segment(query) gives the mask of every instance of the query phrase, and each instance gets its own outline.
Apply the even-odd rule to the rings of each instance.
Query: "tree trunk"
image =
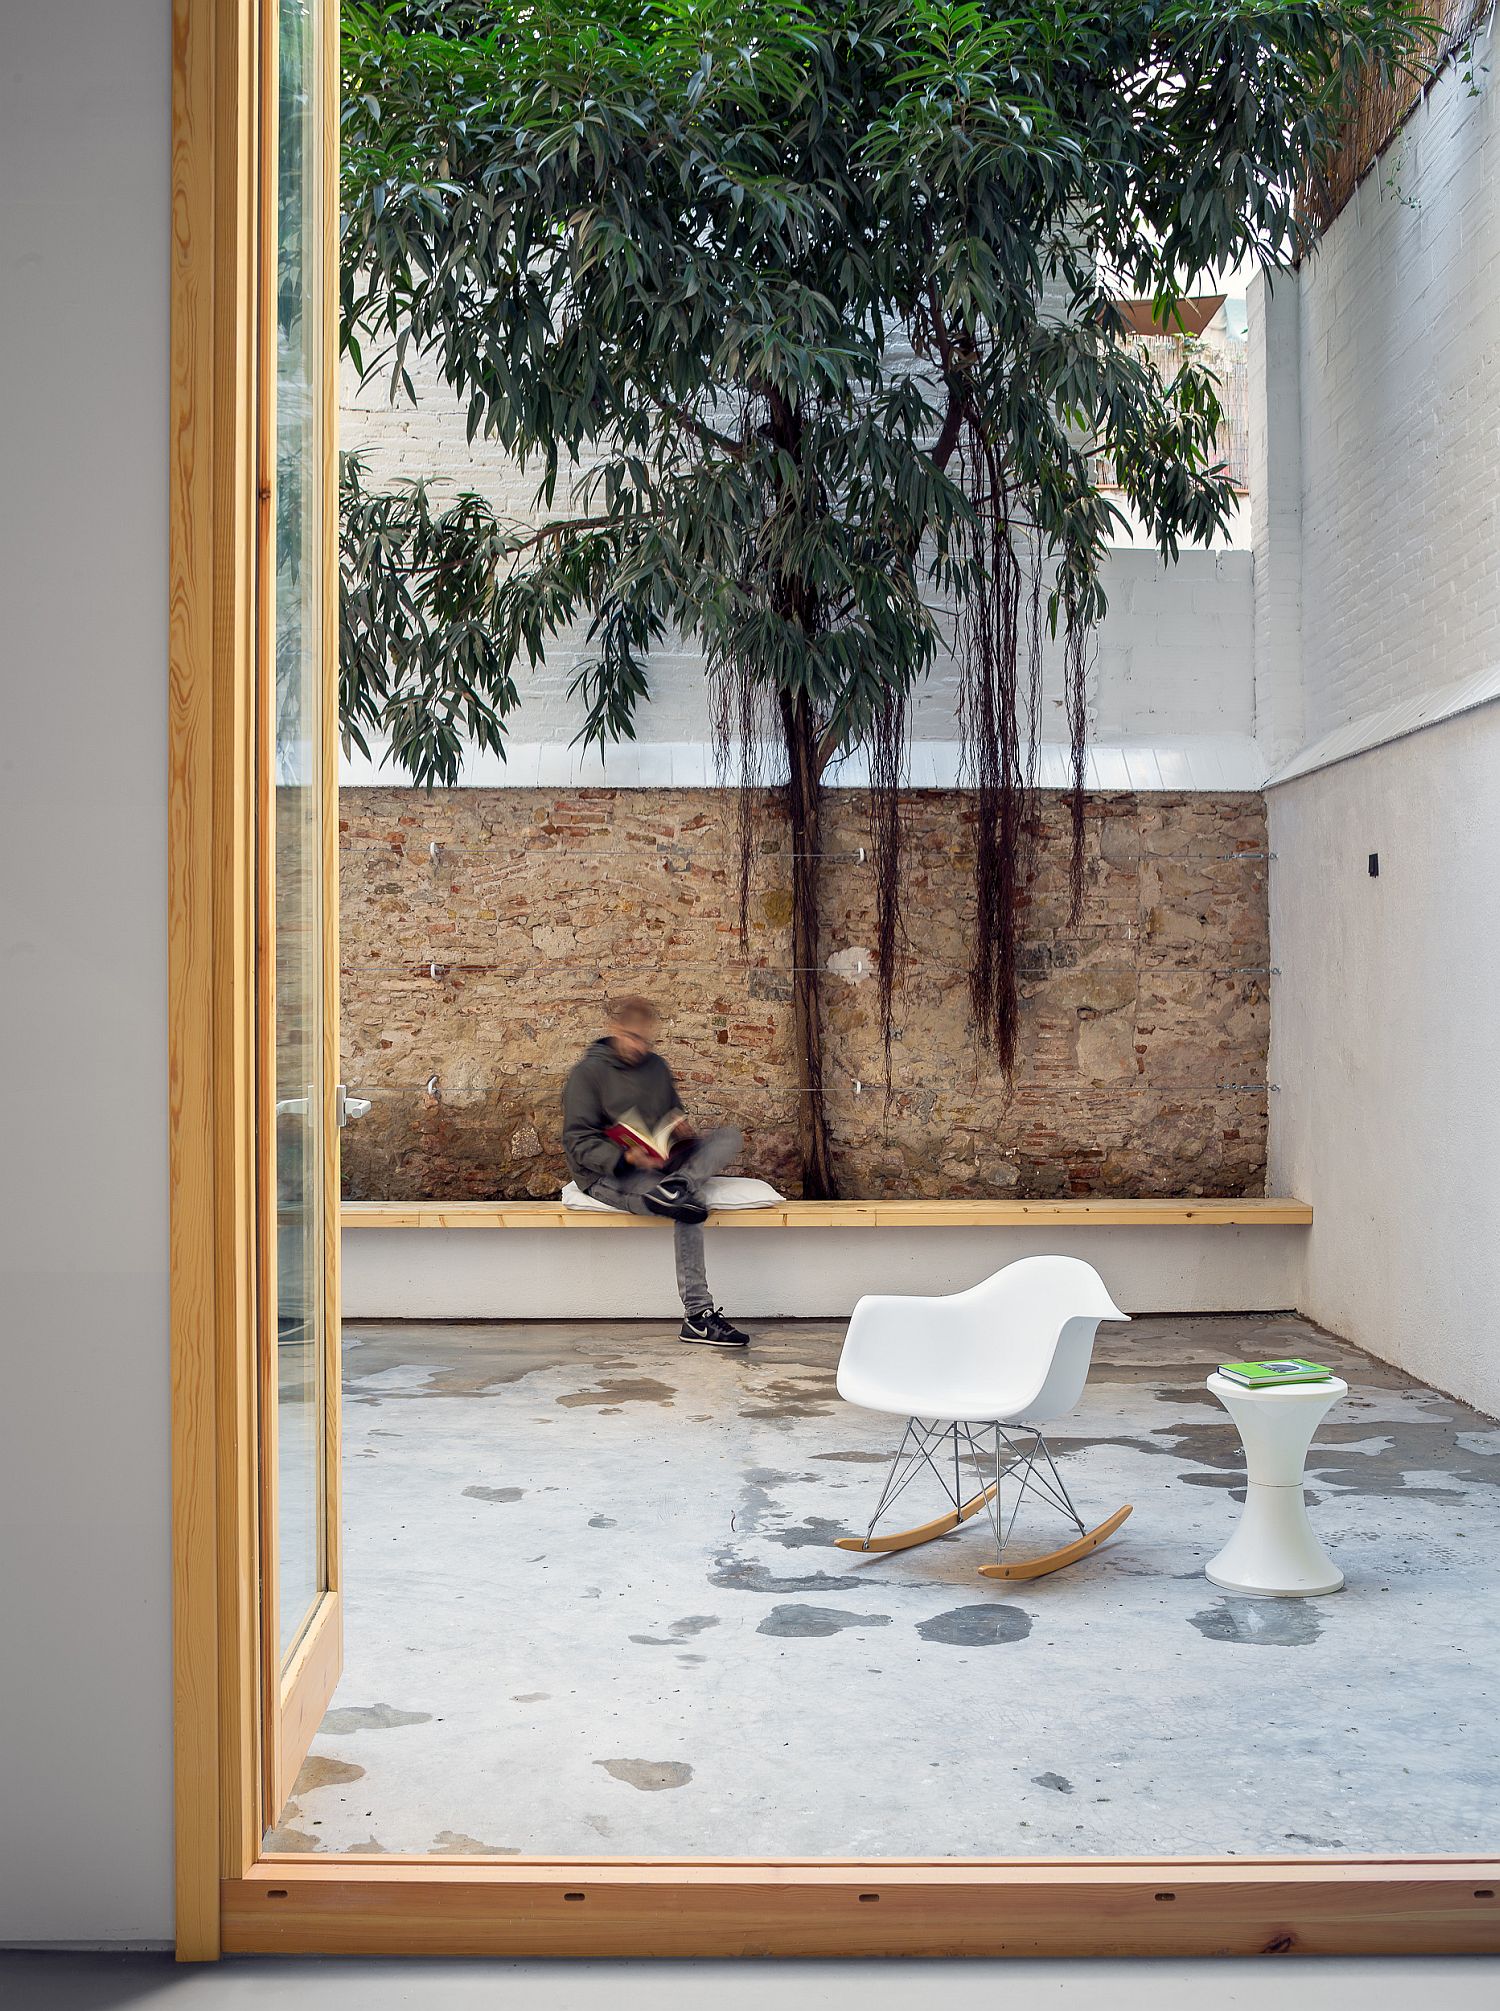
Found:
[[[787,797],[792,856],[792,999],[799,1089],[797,1131],[804,1198],[835,1199],[837,1191],[829,1139],[823,1077],[822,967],[820,917],[821,869],[821,759],[814,719],[805,697],[782,696],[780,703],[789,768]]]

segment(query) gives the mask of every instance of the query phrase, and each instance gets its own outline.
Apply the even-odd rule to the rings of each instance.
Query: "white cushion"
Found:
[[[758,1179],[735,1176],[714,1176],[704,1186],[705,1200],[710,1208],[719,1210],[760,1208],[777,1204],[785,1198],[767,1182]],[[620,1212],[607,1203],[584,1192],[571,1180],[560,1193],[564,1207],[586,1211]]]

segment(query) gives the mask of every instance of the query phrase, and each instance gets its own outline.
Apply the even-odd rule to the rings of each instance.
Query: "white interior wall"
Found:
[[[1500,1016],[1500,707],[1493,705],[1293,782],[1271,793],[1273,960],[1281,970],[1272,1017],[1272,1185],[1314,1203],[1296,1295],[1302,1311],[1387,1360],[1500,1416]],[[1371,852],[1379,855],[1379,877],[1367,872]]]
[[[0,490],[0,1052],[5,1076],[0,1171],[0,1780],[0,1942],[162,1942],[172,1935],[166,993],[166,623],[170,5],[167,0],[54,0],[5,7],[0,72],[0,430],[8,478]]]
[[[1302,1309],[1373,1352],[1500,1414],[1500,1358],[1493,1309],[1500,1292],[1500,1039],[1497,1035],[1500,921],[1500,706],[1491,701],[1270,789],[1273,994],[1270,1183],[1314,1204],[1299,1300]],[[1398,723],[1500,690],[1500,78],[1480,76],[1476,95],[1452,65],[1302,270],[1300,289],[1301,676],[1309,752],[1381,739]]]

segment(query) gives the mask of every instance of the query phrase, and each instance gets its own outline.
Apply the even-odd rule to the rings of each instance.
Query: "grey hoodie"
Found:
[[[658,1053],[647,1054],[638,1064],[625,1061],[607,1037],[594,1041],[568,1075],[563,1090],[563,1145],[570,1172],[580,1188],[589,1193],[600,1180],[614,1179],[630,1169],[618,1146],[606,1136],[607,1127],[635,1111],[653,1125],[682,1105],[671,1069]]]

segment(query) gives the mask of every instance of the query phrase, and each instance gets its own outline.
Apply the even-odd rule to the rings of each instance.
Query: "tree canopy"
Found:
[[[1406,61],[1418,17],[1409,0],[1016,0],[997,5],[898,0],[358,0],[344,9],[344,343],[360,368],[413,395],[411,358],[429,354],[480,434],[536,472],[539,515],[507,524],[477,498],[370,493],[356,463],[345,480],[344,721],[354,741],[378,732],[414,781],[453,781],[466,741],[501,748],[520,670],[577,622],[589,638],[574,684],[585,739],[627,737],[650,690],[650,649],[674,631],[702,644],[726,737],[777,750],[798,855],[817,853],[816,792],[831,760],[857,745],[872,750],[885,1024],[901,944],[898,781],[907,697],[944,647],[959,659],[965,737],[979,801],[972,997],[977,1028],[1009,1066],[1016,1036],[1016,911],[1026,879],[1043,629],[1063,637],[1075,785],[1075,894],[1081,887],[1086,641],[1104,611],[1103,564],[1123,501],[1167,557],[1224,529],[1236,496],[1216,449],[1221,413],[1211,364],[1190,349],[1166,382],[1127,338],[1118,300],[1150,297],[1163,325],[1207,277],[1249,259],[1282,266],[1304,243],[1302,193],[1330,151],[1359,71]],[[795,897],[794,966],[817,965],[816,872]],[[798,1014],[805,1069],[817,1044],[815,978]]]

